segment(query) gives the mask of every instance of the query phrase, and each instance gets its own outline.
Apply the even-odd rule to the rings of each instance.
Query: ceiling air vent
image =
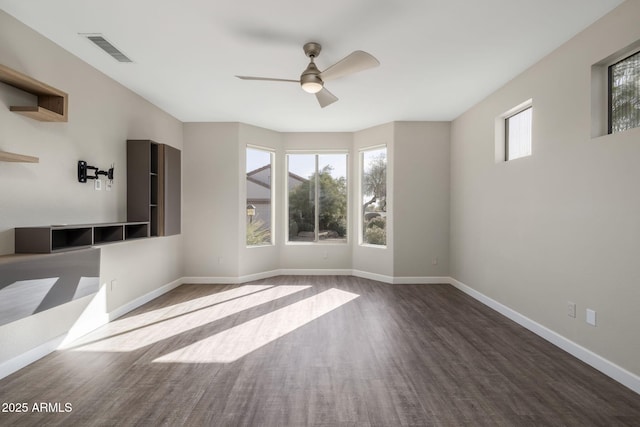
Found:
[[[101,35],[102,34],[92,34],[80,33],[80,35],[86,38],[104,51],[115,59],[120,62],[127,63],[134,62]]]

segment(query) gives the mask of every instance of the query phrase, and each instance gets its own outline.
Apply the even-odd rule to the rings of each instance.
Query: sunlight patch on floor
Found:
[[[326,314],[358,297],[359,295],[333,288],[236,326],[158,358],[152,362],[175,363],[231,363]]]
[[[240,312],[293,294],[305,290],[311,286],[258,286],[248,285],[235,289],[215,294],[162,309],[155,310],[150,316],[141,315],[124,319],[118,324],[113,327],[109,325],[98,333],[89,335],[76,342],[72,351],[111,352],[126,352],[133,351],[235,314]]]
[[[274,287],[271,285],[246,285],[239,287],[193,299],[179,303],[151,310],[135,315],[130,315],[111,322],[92,333],[83,337],[77,341],[73,342],[71,346],[75,347],[101,339],[103,339],[147,326],[157,322],[178,316],[253,293]]]

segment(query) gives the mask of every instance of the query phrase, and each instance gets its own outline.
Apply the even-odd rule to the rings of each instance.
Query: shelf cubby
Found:
[[[51,251],[54,252],[60,250],[66,250],[74,248],[78,248],[91,246],[93,242],[92,239],[92,231],[91,227],[83,227],[79,228],[63,228],[59,229],[55,228],[51,229]]]
[[[95,245],[103,243],[114,242],[120,241],[124,240],[124,224],[115,224],[113,225],[106,225],[102,226],[96,225],[93,228],[93,244]]]
[[[133,223],[125,225],[125,238],[126,240],[149,237],[149,223]]]

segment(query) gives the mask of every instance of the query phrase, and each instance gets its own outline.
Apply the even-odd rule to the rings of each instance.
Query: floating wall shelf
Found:
[[[37,96],[37,106],[11,106],[9,110],[40,121],[53,122],[68,122],[68,94],[12,69],[0,64],[0,82],[7,84]]]
[[[37,157],[31,156],[0,151],[0,161],[9,162],[35,163],[39,163],[39,158]]]
[[[65,251],[103,244],[149,237],[149,222],[120,222],[118,223],[86,224],[76,225],[57,225],[33,227],[21,227],[15,228],[15,253],[19,254],[34,253],[49,253]]]

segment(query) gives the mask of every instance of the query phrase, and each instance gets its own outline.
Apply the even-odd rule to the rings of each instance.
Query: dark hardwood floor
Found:
[[[292,426],[640,426],[640,396],[448,285],[389,285],[349,276],[286,276],[237,285],[184,285],[81,339],[72,348],[56,352],[0,381],[0,402],[27,403],[28,413],[0,413],[0,426],[85,425]],[[42,401],[54,412],[33,412]]]

